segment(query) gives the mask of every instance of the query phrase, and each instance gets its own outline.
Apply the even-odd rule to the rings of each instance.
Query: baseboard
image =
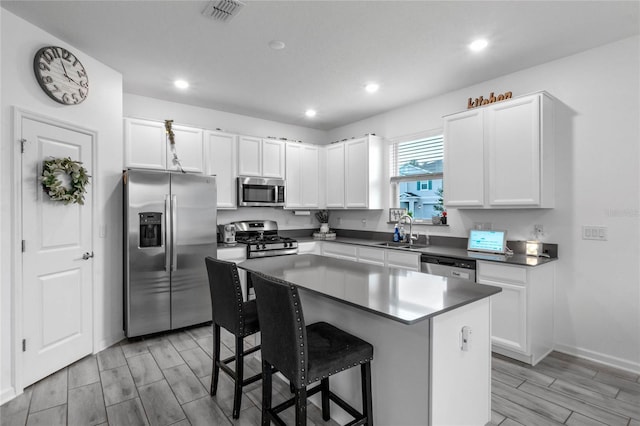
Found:
[[[640,375],[640,363],[616,357],[585,349],[572,347],[556,343],[554,349],[556,351],[593,361]]]
[[[10,387],[0,391],[0,405],[2,405],[11,400],[17,396],[18,396],[15,391],[14,387]]]
[[[125,338],[123,330],[122,332],[113,335],[103,339],[97,342],[94,347],[94,355],[101,351],[119,342]]]

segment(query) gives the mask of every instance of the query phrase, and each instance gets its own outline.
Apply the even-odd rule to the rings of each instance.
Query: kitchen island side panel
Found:
[[[321,321],[326,321],[367,341],[374,346],[374,354],[372,365],[372,385],[374,421],[378,425],[410,426],[425,424],[428,418],[429,384],[429,321],[421,321],[412,325],[408,325],[328,299],[300,288],[300,292],[306,324]],[[358,409],[361,409],[360,368],[352,368],[331,377],[331,387],[334,392]],[[331,418],[343,425],[353,419],[337,406],[332,405]],[[310,399],[320,407],[319,395]]]

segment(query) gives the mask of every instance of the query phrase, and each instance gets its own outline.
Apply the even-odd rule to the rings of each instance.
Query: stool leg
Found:
[[[307,391],[304,385],[301,389],[296,389],[295,396],[295,422],[296,426],[306,426],[307,422],[307,414],[306,410],[307,398]]]
[[[373,426],[372,394],[371,379],[371,367],[370,362],[366,362],[368,363],[361,364],[362,392],[363,414],[366,418],[366,426]]]
[[[220,326],[214,323],[213,330],[214,334],[213,338],[214,342],[213,367],[211,384],[210,389],[210,395],[216,395],[219,376],[220,349]]]
[[[322,409],[322,416],[324,421],[330,420],[330,410],[329,387],[329,379],[328,377],[321,380],[321,387]]]
[[[239,416],[242,396],[243,368],[244,360],[243,362],[244,353],[243,338],[239,336],[236,336],[235,361],[235,372],[234,395],[233,418],[238,420]]]
[[[263,375],[262,382],[262,409],[261,422],[262,426],[270,426],[270,421],[269,417],[267,413],[271,408],[272,400],[272,367],[268,362],[263,360],[262,363],[262,371]]]

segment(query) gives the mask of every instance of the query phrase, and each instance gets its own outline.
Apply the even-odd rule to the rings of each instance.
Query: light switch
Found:
[[[607,241],[607,227],[601,226],[582,226],[582,239],[587,240],[592,240]]]

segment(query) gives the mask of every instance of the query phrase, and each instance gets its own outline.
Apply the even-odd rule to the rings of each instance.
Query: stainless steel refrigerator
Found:
[[[210,321],[212,317],[207,273],[204,260],[206,256],[216,257],[216,177],[167,172],[138,170],[126,170],[123,175],[124,209],[124,328],[127,338],[180,328]]]

